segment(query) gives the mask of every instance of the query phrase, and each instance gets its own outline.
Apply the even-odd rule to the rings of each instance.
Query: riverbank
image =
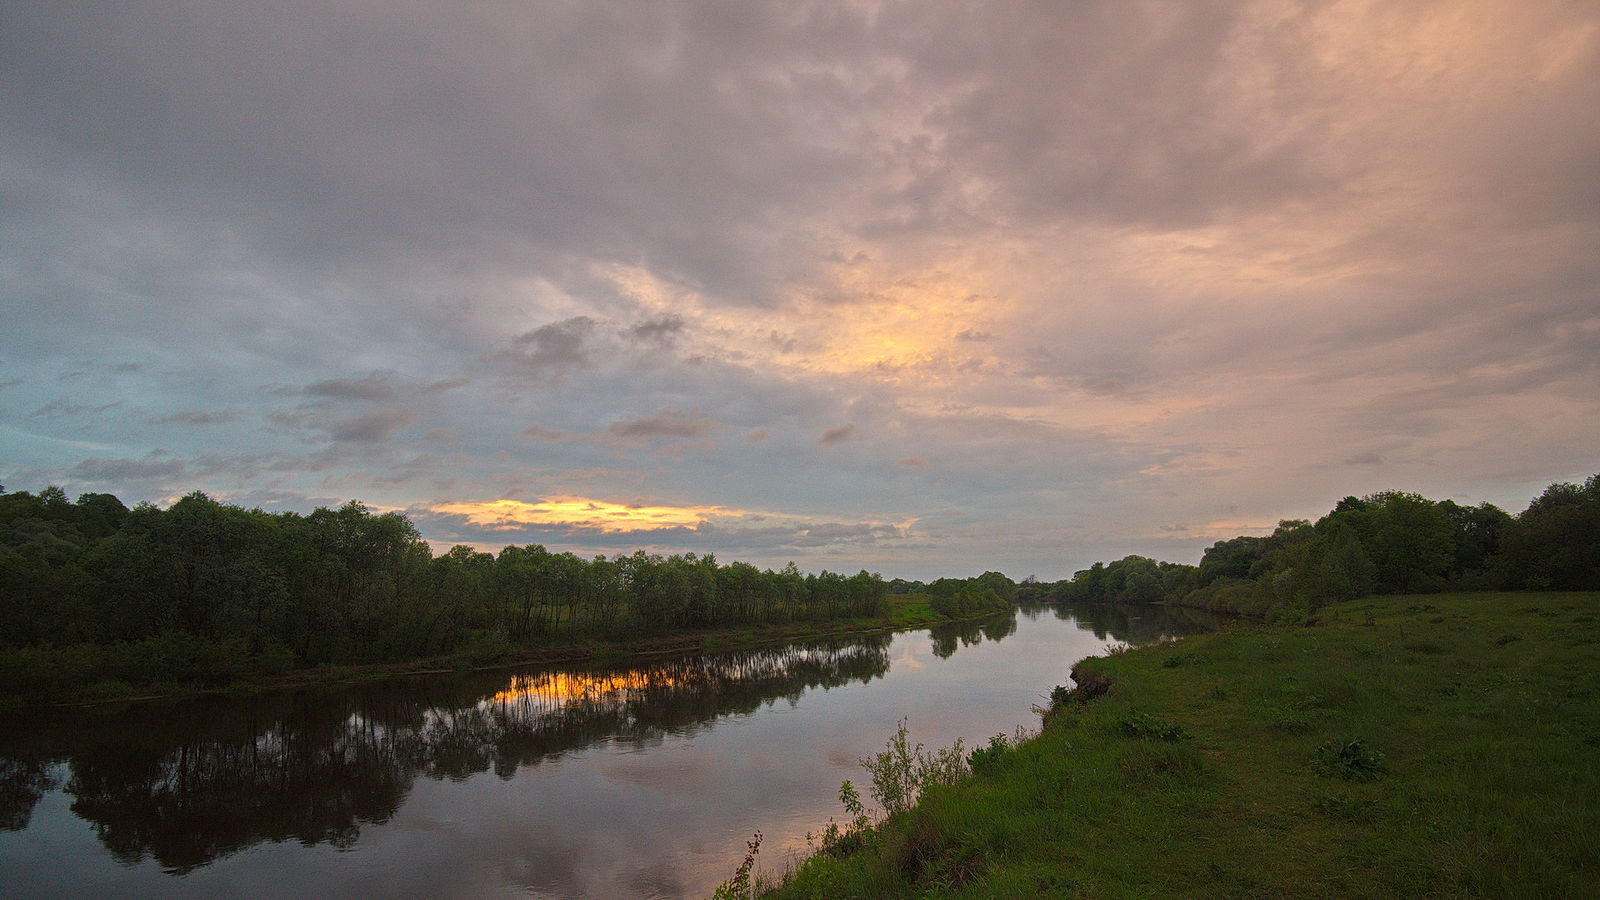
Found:
[[[803,863],[774,897],[1237,897],[1592,897],[1600,866],[1600,600],[1595,593],[1499,593],[1370,598],[1326,607],[1307,628],[1236,623],[1223,631],[1090,660],[1081,667],[1086,680],[1109,679],[1109,691],[1095,699],[1072,698],[1051,708],[1040,736],[985,759],[980,772],[952,787],[931,787],[914,808],[881,824],[851,853],[821,854]]]
[[[155,681],[140,683],[75,675],[74,668],[88,668],[75,648],[9,652],[15,660],[0,659],[1,713],[31,705],[78,706],[184,698],[217,694],[233,696],[269,691],[456,671],[488,670],[534,665],[589,662],[624,662],[630,659],[724,651],[780,645],[799,641],[871,634],[926,627],[958,621],[935,611],[926,595],[889,595],[889,616],[772,625],[697,629],[611,640],[588,638],[522,646],[473,647],[453,654],[420,659],[353,665],[327,665],[272,673],[246,672],[221,680],[202,682]],[[995,615],[991,611],[971,619]]]

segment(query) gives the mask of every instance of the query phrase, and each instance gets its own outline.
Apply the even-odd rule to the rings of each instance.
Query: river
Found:
[[[753,832],[764,833],[760,868],[780,872],[829,818],[844,818],[836,797],[841,781],[867,782],[858,760],[880,750],[904,716],[914,741],[937,749],[962,738],[969,748],[1039,720],[1031,710],[1078,660],[1114,642],[1143,643],[1207,628],[1194,614],[1153,607],[1028,608],[993,620],[861,638],[607,666],[543,668],[390,679],[379,683],[82,711],[41,711],[0,720],[0,896],[235,897],[702,897],[734,871]]]

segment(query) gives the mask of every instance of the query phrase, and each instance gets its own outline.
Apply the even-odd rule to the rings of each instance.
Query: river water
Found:
[[[43,712],[0,719],[0,897],[702,897],[734,871],[753,832],[763,832],[762,870],[781,871],[830,817],[844,819],[836,794],[841,781],[869,782],[858,760],[881,750],[903,716],[915,741],[937,749],[962,738],[968,747],[1039,721],[1030,708],[1067,678],[1072,663],[1116,641],[1140,643],[1207,629],[1209,622],[1160,607],[1032,608],[988,621],[855,639],[608,666],[545,668],[402,678],[366,685],[301,690],[244,698],[141,704],[118,710]]]

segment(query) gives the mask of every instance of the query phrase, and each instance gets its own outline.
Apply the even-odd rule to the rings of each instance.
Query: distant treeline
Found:
[[[1305,618],[1325,604],[1371,594],[1427,593],[1448,590],[1600,590],[1600,474],[1582,484],[1554,483],[1516,517],[1487,502],[1471,508],[1398,490],[1344,499],[1318,521],[1283,520],[1269,537],[1240,536],[1208,547],[1198,566],[1161,562],[1140,555],[1094,565],[1055,585],[1023,583],[1020,596],[1084,602],[1166,602],[1224,612],[1263,615],[1290,621]]]
[[[665,556],[644,553],[587,559],[537,546],[507,546],[495,555],[459,545],[436,557],[404,514],[375,512],[357,502],[304,514],[240,508],[195,491],[165,509],[144,503],[130,509],[112,494],[86,493],[72,500],[57,486],[36,493],[0,491],[0,682],[44,669],[61,669],[57,681],[83,676],[129,682],[209,680],[316,665],[392,661],[463,652],[491,654],[513,646],[654,635],[687,628],[795,623],[888,615],[887,584],[876,574],[801,573],[792,563],[779,572],[691,553]],[[977,579],[945,579],[928,589],[933,607],[952,616],[1009,606],[1016,587],[1001,574],[991,572]]]

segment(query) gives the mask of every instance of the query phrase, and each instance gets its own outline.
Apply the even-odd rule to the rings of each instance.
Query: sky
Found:
[[[9,491],[54,485],[164,504],[194,489],[243,506],[302,511],[352,500],[407,514],[436,548],[537,543],[586,555],[646,550],[913,578],[997,571],[1052,580],[1130,552],[1191,564],[1211,542],[1326,513],[1341,496],[1397,489],[1519,511],[1547,485],[1600,472],[1600,5],[1585,0],[1214,2],[728,2],[19,0],[0,10],[0,477]]]

